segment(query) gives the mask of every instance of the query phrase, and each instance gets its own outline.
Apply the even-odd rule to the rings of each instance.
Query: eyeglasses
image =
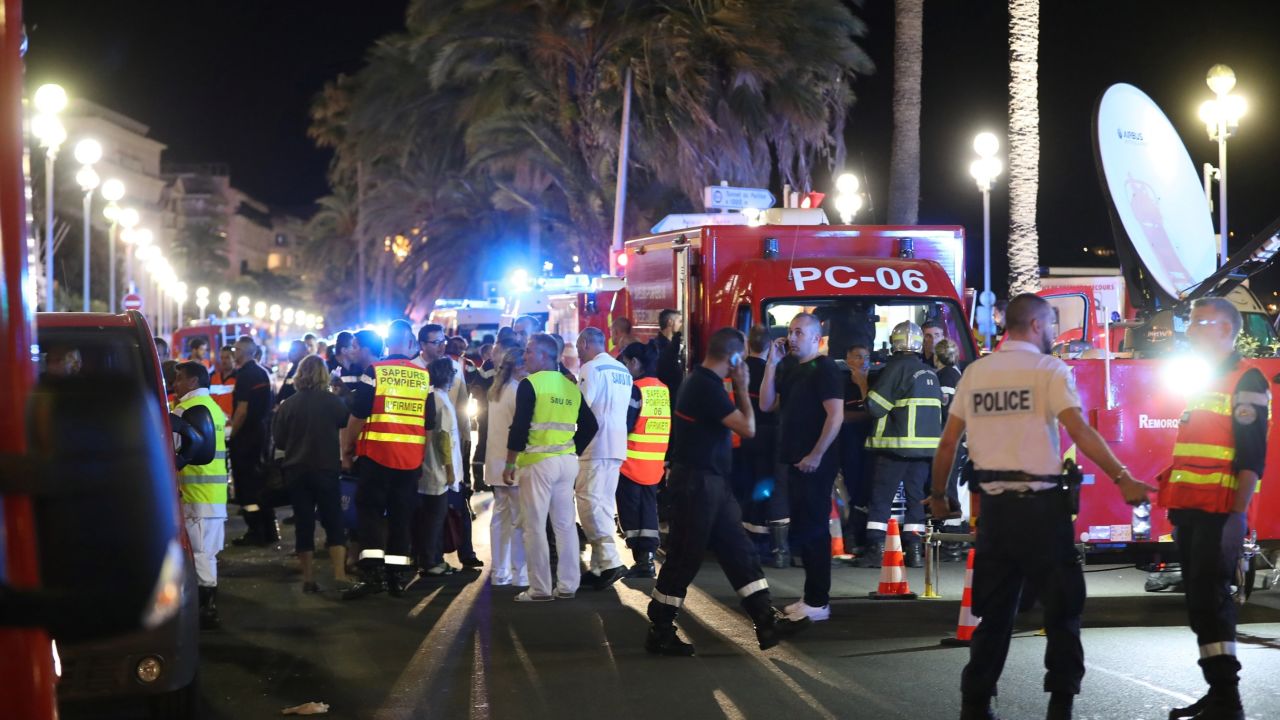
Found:
[[[446,343],[448,341],[445,339],[438,339],[436,340],[430,340],[426,342],[426,344],[433,345],[441,345]]]

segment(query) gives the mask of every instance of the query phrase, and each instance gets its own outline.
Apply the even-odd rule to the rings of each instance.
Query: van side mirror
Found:
[[[33,500],[41,586],[34,589],[0,588],[0,625],[43,626],[60,642],[75,642],[151,628],[172,616],[182,604],[184,553],[178,539],[180,530],[172,448],[155,397],[131,377],[44,377],[33,391],[28,410],[29,457],[33,478],[29,492]]]

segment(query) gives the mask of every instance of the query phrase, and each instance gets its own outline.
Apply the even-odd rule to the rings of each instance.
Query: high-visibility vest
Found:
[[[233,396],[236,380],[234,373],[224,379],[220,372],[211,375],[210,395],[214,401],[223,412],[226,417],[229,418],[234,414]]]
[[[556,370],[547,370],[531,374],[527,379],[535,389],[536,401],[526,447],[517,457],[517,467],[523,468],[548,458],[575,453],[574,437],[579,409],[582,402],[581,392],[573,382]]]
[[[626,458],[621,468],[621,473],[634,482],[643,485],[654,485],[662,481],[663,465],[669,441],[671,426],[671,409],[669,388],[656,378],[646,377],[635,381],[635,386],[640,389],[642,404],[635,428],[627,436]]]
[[[220,511],[219,515],[223,514],[228,500],[225,427],[228,419],[210,395],[198,395],[179,402],[175,408],[176,414],[181,415],[185,410],[197,406],[203,406],[209,411],[214,424],[216,440],[214,460],[204,465],[187,465],[178,471],[179,477],[181,503],[205,510]]]
[[[372,363],[374,379],[361,374],[361,381],[374,383],[374,401],[371,415],[367,419],[357,441],[357,455],[371,460],[387,468],[405,470],[420,468],[424,460],[427,437],[425,422],[430,385],[430,377],[427,370],[416,365],[407,359],[393,359]]]
[[[1173,453],[1173,462],[1168,472],[1160,476],[1158,500],[1162,507],[1173,509],[1197,509],[1214,513],[1231,512],[1238,483],[1234,466],[1235,452],[1233,420],[1233,402],[1235,390],[1244,374],[1254,367],[1242,359],[1233,370],[1217,380],[1212,386],[1190,398],[1178,427]]]

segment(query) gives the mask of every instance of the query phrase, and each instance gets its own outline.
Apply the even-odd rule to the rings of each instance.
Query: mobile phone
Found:
[[[735,368],[741,363],[742,359],[742,353],[738,352],[733,354],[729,360],[729,364],[731,368]]]

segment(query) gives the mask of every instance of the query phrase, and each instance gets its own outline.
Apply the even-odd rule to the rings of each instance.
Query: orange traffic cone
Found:
[[[970,549],[968,556],[964,587],[960,609],[957,629],[955,637],[942,639],[941,644],[948,646],[970,646],[975,627],[980,623],[980,618],[974,616],[972,610],[972,586],[974,562],[974,550]]]
[[[841,560],[851,560],[852,556],[847,553],[843,536],[841,520],[835,499],[833,499],[831,513],[829,519],[829,529],[831,537],[831,554],[833,558]]]
[[[891,518],[888,524],[888,529],[883,552],[882,570],[878,590],[868,594],[871,599],[916,599],[916,594],[910,591],[906,574],[898,521]]]

